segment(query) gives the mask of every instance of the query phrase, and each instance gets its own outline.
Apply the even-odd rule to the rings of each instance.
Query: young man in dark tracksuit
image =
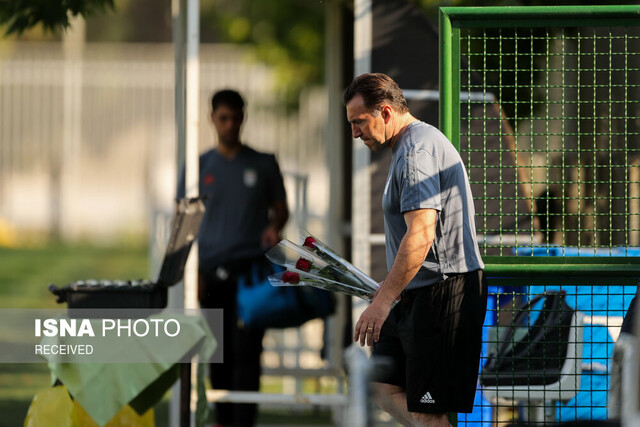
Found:
[[[264,252],[280,241],[280,233],[288,218],[285,190],[281,173],[274,155],[259,152],[243,144],[240,139],[241,126],[244,120],[244,100],[235,90],[223,90],[214,94],[211,103],[211,117],[218,139],[218,145],[200,156],[199,194],[206,197],[206,212],[198,235],[199,253],[199,282],[198,297],[202,308],[223,308],[223,363],[211,363],[210,377],[213,389],[259,391],[261,367],[260,362],[264,330],[238,324],[236,305],[238,277],[242,276],[247,280],[269,274],[271,266],[264,256]],[[255,424],[257,404],[215,404],[218,426],[250,427]],[[178,188],[178,197],[184,196],[184,174]]]

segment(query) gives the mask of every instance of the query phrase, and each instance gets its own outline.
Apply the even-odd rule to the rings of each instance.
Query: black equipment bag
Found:
[[[71,283],[59,288],[53,284],[49,285],[50,292],[57,296],[57,303],[67,303],[68,309],[81,309],[114,308],[129,309],[138,308],[159,309],[167,307],[168,297],[168,287],[175,285],[182,280],[186,261],[193,243],[196,239],[205,210],[205,206],[202,197],[178,199],[176,207],[176,213],[173,219],[171,232],[160,271],[156,280],[82,280]]]
[[[565,302],[565,291],[548,291],[536,296],[516,309],[516,314],[510,325],[504,328],[498,339],[497,348],[489,354],[480,376],[482,386],[545,385],[552,384],[560,380],[562,368],[566,360],[570,328],[575,310]],[[541,309],[534,309],[535,305],[544,299]]]

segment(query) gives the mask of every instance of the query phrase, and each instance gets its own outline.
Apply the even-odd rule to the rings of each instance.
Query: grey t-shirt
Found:
[[[233,159],[224,158],[213,148],[200,156],[200,195],[208,196],[205,201],[206,209],[198,237],[200,268],[207,269],[226,262],[260,256],[266,250],[260,246],[262,233],[269,223],[269,209],[274,202],[287,200],[281,172],[274,155],[259,152],[247,146],[243,146]],[[178,197],[184,197],[184,172],[178,186]]]
[[[421,121],[415,121],[408,126],[393,148],[392,160],[382,200],[384,216],[387,266],[391,269],[401,241],[407,230],[403,214],[408,211],[431,208],[438,211],[435,240],[421,268],[405,289],[413,289],[433,284],[444,279],[444,275],[469,272],[484,268],[476,239],[475,212],[467,174],[460,156],[456,149],[438,129]]]

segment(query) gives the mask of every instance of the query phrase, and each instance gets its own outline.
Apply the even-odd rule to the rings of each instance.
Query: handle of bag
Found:
[[[544,298],[545,298],[545,304],[549,297],[560,297],[560,302],[564,299],[566,295],[566,291],[562,290],[558,291],[546,291],[542,293],[537,295],[533,298],[524,303],[520,306],[516,308],[517,315],[512,319],[510,327],[518,327],[522,319],[529,314],[530,310],[528,309]],[[544,305],[543,310],[544,312]]]
[[[498,347],[491,353],[501,354],[506,348],[513,344],[506,338],[513,334],[515,329],[523,326],[522,320],[530,313],[530,307],[531,307],[544,298],[545,298],[545,302],[541,310],[544,311],[552,301],[557,297],[561,303],[564,299],[567,293],[563,290],[559,290],[557,291],[546,291],[535,296],[535,297],[516,308],[517,313],[505,330],[500,336]]]

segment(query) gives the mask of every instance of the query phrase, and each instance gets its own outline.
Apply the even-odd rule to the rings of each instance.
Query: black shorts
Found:
[[[401,386],[407,393],[407,408],[410,412],[427,413],[472,412],[478,375],[482,341],[482,326],[485,318],[487,299],[487,283],[481,269],[473,272],[455,275],[433,285],[404,292],[401,300],[391,311],[381,330],[379,341],[373,345],[373,356],[377,362],[373,381]]]

